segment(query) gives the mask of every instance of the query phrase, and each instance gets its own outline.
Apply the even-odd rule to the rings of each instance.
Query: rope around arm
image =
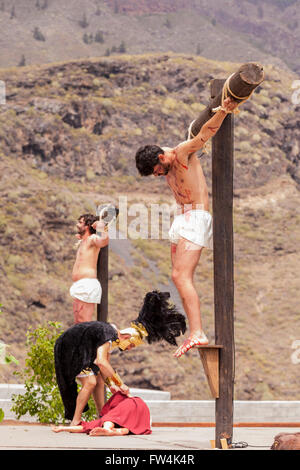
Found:
[[[221,105],[217,107],[212,109],[212,112],[216,112],[220,110],[226,111],[224,107],[224,101],[228,96],[228,91],[232,97],[236,99],[241,101],[233,111],[229,111],[228,113],[232,113],[237,114],[240,112],[238,108],[240,105],[250,98],[254,91],[254,88],[247,97],[240,97],[234,94],[230,88],[230,81],[231,77],[235,74],[231,74],[227,79],[223,86],[222,93]]]

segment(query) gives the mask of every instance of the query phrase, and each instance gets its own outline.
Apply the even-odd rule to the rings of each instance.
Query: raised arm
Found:
[[[96,234],[91,235],[89,238],[92,243],[98,248],[101,248],[108,245],[109,239],[108,233],[106,229],[105,230],[105,225],[103,221],[97,221],[91,226],[96,230]]]
[[[230,98],[227,98],[224,102],[222,110],[218,110],[201,128],[199,132],[193,139],[182,142],[177,148],[177,155],[180,160],[186,158],[191,154],[201,149],[209,139],[215,135],[221,126],[227,114],[233,111],[237,106],[239,104]]]

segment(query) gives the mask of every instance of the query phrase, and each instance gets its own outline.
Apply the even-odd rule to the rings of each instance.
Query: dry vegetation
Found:
[[[209,97],[208,82],[213,77],[223,77],[235,70],[236,64],[209,61],[200,57],[166,54],[75,61],[47,66],[5,70],[1,78],[7,82],[7,106],[0,108],[1,135],[0,154],[1,187],[0,216],[0,271],[3,311],[0,321],[0,338],[10,345],[10,351],[24,364],[24,343],[27,329],[51,319],[61,321],[66,327],[72,324],[72,305],[69,293],[71,268],[74,261],[74,224],[79,215],[108,200],[118,203],[119,196],[127,196],[129,205],[140,201],[147,206],[173,202],[163,180],[142,179],[136,174],[133,156],[136,148],[143,142],[176,143],[183,139],[188,124],[207,103]],[[291,362],[292,342],[299,339],[299,252],[299,223],[300,219],[297,152],[292,148],[300,135],[289,93],[294,76],[269,66],[265,83],[235,118],[235,188],[234,192],[236,392],[236,399],[300,399],[297,384],[297,366]],[[159,285],[169,290],[170,257],[168,241],[137,239],[124,246],[121,256],[110,249],[109,320],[123,327],[136,316],[145,293]],[[173,347],[160,344],[112,358],[131,386],[169,390],[174,399],[206,399],[210,397],[198,353],[193,350],[179,360],[172,358]],[[214,336],[213,299],[213,254],[205,251],[195,277],[201,300],[205,328],[212,341]],[[12,372],[17,366],[1,367],[2,381],[16,382]],[[211,185],[210,147],[202,159],[204,170]]]

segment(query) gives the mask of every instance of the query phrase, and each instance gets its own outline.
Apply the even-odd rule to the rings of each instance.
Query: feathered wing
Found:
[[[173,345],[177,345],[176,338],[177,337],[186,332],[186,323],[185,316],[179,312],[175,306],[169,303],[170,294],[167,292],[152,291],[147,293],[144,299],[144,301],[138,317],[134,322],[143,324],[148,333],[147,339],[148,343],[157,342],[161,340],[164,340]]]

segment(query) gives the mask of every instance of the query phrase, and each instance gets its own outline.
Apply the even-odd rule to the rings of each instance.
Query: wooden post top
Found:
[[[210,103],[199,115],[193,122],[191,130],[193,137],[197,135],[204,123],[208,121],[213,115],[213,109],[221,105],[223,94],[223,85],[226,81],[226,94],[238,102],[241,103],[250,97],[253,92],[263,81],[265,77],[265,73],[262,65],[254,62],[249,62],[241,65],[237,71],[222,81],[222,85],[220,85],[221,81],[222,80],[216,79],[212,81],[218,84],[213,87],[212,99]]]

